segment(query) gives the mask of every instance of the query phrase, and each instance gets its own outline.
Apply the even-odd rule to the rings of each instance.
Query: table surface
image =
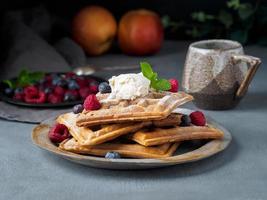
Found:
[[[255,46],[248,46],[244,48],[247,53],[261,58],[263,62],[252,83],[246,96],[235,109],[226,111],[204,111],[225,126],[233,134],[233,140],[228,149],[217,155],[207,159],[193,163],[158,169],[138,171],[120,171],[96,169],[72,163],[42,150],[33,145],[31,138],[31,132],[34,125],[0,120],[0,199],[88,199],[166,199],[175,199],[180,198],[184,200],[189,199],[235,199],[246,200],[250,199],[257,200],[266,199],[267,191],[267,94],[267,69],[266,62],[267,48]],[[88,59],[90,64],[107,66],[112,65],[135,64],[143,59],[151,62],[162,77],[177,77],[180,81],[188,43],[166,41],[160,54],[149,57],[132,57],[116,54],[108,54],[104,56]],[[106,77],[113,75],[110,73],[98,73]],[[193,103],[186,106],[195,110]]]

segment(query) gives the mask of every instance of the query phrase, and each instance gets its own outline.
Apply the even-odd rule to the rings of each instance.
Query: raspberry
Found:
[[[191,120],[191,123],[197,126],[205,126],[206,122],[206,119],[204,115],[201,111],[196,111],[194,112],[193,112],[189,115]]]
[[[57,86],[54,88],[54,93],[58,96],[62,96],[63,97],[65,93],[65,89],[63,87]]]
[[[171,89],[168,91],[173,92],[178,92],[179,83],[178,80],[174,79],[169,79],[169,81],[171,85]]]
[[[81,78],[77,78],[76,81],[80,88],[87,87],[89,85],[89,81],[87,79]]]
[[[36,94],[38,95],[28,96],[30,95],[25,95],[24,100],[26,101],[24,102],[31,103],[37,103],[35,104],[41,103],[45,103],[46,99],[46,96],[44,92],[40,91]]]
[[[79,93],[82,99],[84,99],[90,94],[92,94],[89,88],[90,87],[84,87],[79,89]]]
[[[62,98],[64,98],[59,95],[55,94],[49,94],[48,98],[48,102],[53,104],[60,103],[62,102]]]
[[[85,110],[96,110],[100,109],[101,105],[100,103],[96,97],[96,95],[92,94],[88,96],[87,96],[85,100],[83,105]]]
[[[67,90],[66,93],[68,93],[74,96],[74,97],[78,99],[80,95],[78,91],[79,90]]]
[[[98,85],[91,85],[90,84],[89,89],[91,93],[96,94],[98,91]]]
[[[48,135],[50,140],[53,142],[58,143],[59,143],[70,137],[70,135],[68,129],[65,125],[61,124],[55,124],[50,130]]]
[[[23,101],[24,99],[24,93],[15,93],[13,97],[13,99],[20,101]]]
[[[24,88],[24,92],[25,96],[30,97],[30,98],[36,96],[38,96],[38,92],[39,92],[37,87],[33,86],[29,86]]]
[[[69,72],[65,73],[65,75],[66,78],[71,78],[76,76],[77,75],[73,72]]]

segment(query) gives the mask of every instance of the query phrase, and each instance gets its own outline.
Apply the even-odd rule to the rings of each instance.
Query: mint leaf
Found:
[[[15,88],[15,84],[14,81],[8,80],[3,80],[3,83],[7,84],[9,88],[13,88],[11,89]]]
[[[43,78],[45,74],[42,72],[32,72],[34,73],[29,73],[29,79],[31,83],[35,83],[34,82],[39,80]]]
[[[153,74],[154,73],[152,68],[150,64],[146,62],[140,62],[141,70],[143,75],[150,80],[152,78]]]
[[[171,89],[171,85],[169,81],[165,79],[160,79],[158,80],[157,80],[156,84],[156,88],[155,89],[164,91],[169,90]]]

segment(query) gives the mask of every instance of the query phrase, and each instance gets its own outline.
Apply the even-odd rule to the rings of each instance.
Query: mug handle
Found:
[[[239,62],[246,62],[249,66],[249,68],[245,77],[238,89],[236,93],[236,97],[243,97],[247,90],[249,85],[253,78],[255,74],[261,63],[261,61],[259,58],[251,56],[245,55],[238,55],[238,54],[232,56],[232,60],[233,64],[237,64]]]

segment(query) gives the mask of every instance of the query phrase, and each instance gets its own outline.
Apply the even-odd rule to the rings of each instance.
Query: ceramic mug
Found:
[[[198,42],[192,43],[189,47],[187,54],[184,68],[182,85],[184,90],[189,94],[193,95],[196,106],[203,109],[220,110],[232,108],[237,105],[241,98],[245,95],[249,85],[261,62],[260,58],[245,55],[241,44],[235,41],[227,40],[204,40]]]

